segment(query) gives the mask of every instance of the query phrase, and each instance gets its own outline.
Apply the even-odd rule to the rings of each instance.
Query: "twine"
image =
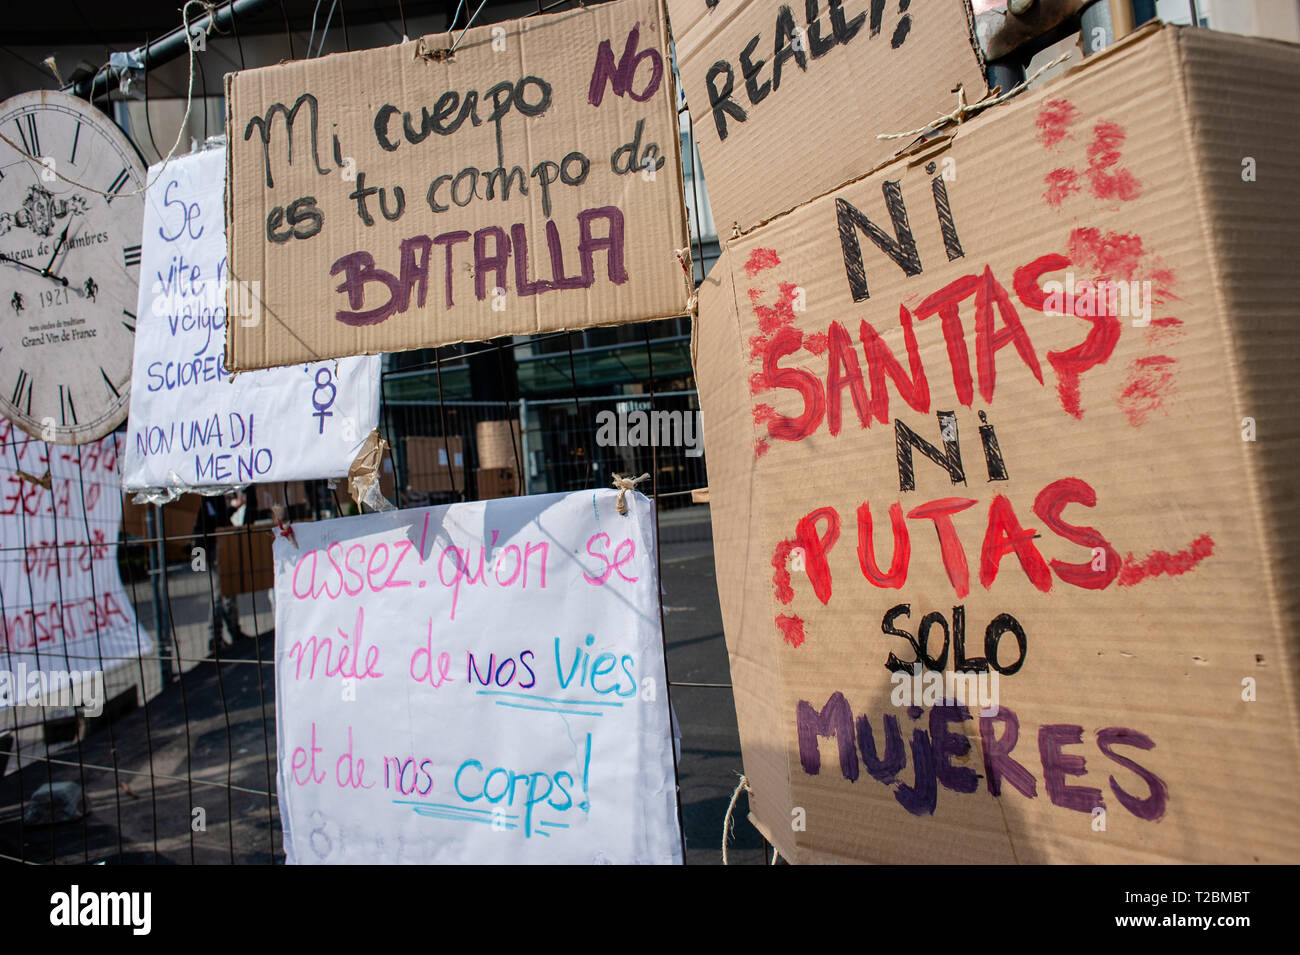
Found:
[[[734,833],[733,813],[741,790],[752,796],[752,790],[748,783],[747,776],[741,773],[736,789],[734,790],[725,814],[721,849],[723,865],[728,865],[728,840]],[[779,851],[774,844],[772,848],[773,854],[770,865],[775,866],[779,858]]]
[[[627,515],[627,507],[624,495],[630,490],[635,490],[637,484],[650,478],[649,473],[644,473],[637,478],[625,477],[618,474],[613,474],[613,485],[619,492],[616,502],[616,510],[621,515]]]
[[[880,134],[875,138],[882,140],[887,140],[916,137],[928,132],[932,132],[951,124],[959,124],[965,119],[1007,100],[1021,92],[1046,71],[1060,64],[1071,56],[1070,52],[1066,51],[1042,67],[1011,90],[973,104],[966,103],[964,87],[958,87],[958,107],[953,112],[941,116],[920,128],[900,133]]]
[[[15,473],[19,478],[41,487],[48,491],[52,489],[51,473],[48,466],[44,474],[41,478],[17,468]]]
[[[724,817],[724,822],[721,849],[723,865],[728,865],[728,841],[733,832],[733,815],[735,806],[742,790],[751,795],[752,791],[748,783],[747,776],[740,774],[739,781],[732,795]]]

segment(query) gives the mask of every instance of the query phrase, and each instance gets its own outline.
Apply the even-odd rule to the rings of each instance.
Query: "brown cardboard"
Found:
[[[274,570],[272,556],[272,549],[274,522],[265,521],[252,524],[246,531],[234,532],[226,531],[218,536],[219,573],[221,593],[226,596],[268,590],[274,586]]]
[[[868,0],[780,5],[752,0],[670,0],[669,7],[678,61],[713,213],[721,234],[736,224],[742,231],[848,181],[890,158],[908,140],[880,140],[877,135],[911,130],[957,107],[956,87],[961,85],[972,103],[986,91],[980,55],[971,35],[969,5],[962,0],[930,3],[879,3]],[[729,75],[732,93],[724,97]]]
[[[465,456],[463,439],[458,436],[406,436],[405,442],[407,490],[421,492],[441,492],[464,491],[466,486]]]
[[[696,348],[714,510],[715,550],[744,757],[759,827],[794,862],[1293,862],[1300,854],[1296,633],[1300,601],[1289,575],[1300,550],[1300,513],[1293,490],[1300,435],[1294,416],[1300,278],[1292,262],[1300,204],[1286,172],[1300,144],[1300,46],[1181,28],[1145,28],[1073,70],[962,125],[956,134],[733,240],[702,291]],[[964,659],[988,658],[985,636],[994,621],[998,715],[922,700],[914,717],[886,665],[890,653],[909,666],[917,652],[886,617],[913,636],[931,613],[926,652],[934,659],[952,631],[944,669],[956,667],[956,617],[964,615]],[[1090,318],[1085,285],[1069,303],[1042,301],[1034,290],[1065,279],[1147,282],[1156,299],[1145,319],[1138,301]],[[941,554],[940,522],[915,508],[947,503],[965,569]],[[898,422],[929,444],[936,463],[909,438],[914,489],[903,490]],[[914,251],[885,209],[890,194],[905,205]],[[816,394],[825,402],[814,429],[793,421]],[[943,184],[952,227],[942,228],[934,184]],[[845,203],[879,226],[883,253]],[[902,564],[891,509],[905,530],[911,556]],[[956,296],[945,337],[942,289]],[[899,365],[886,369],[871,330]],[[1024,630],[1022,657],[1006,613]],[[828,375],[846,382],[827,399]],[[929,389],[909,388],[920,368]],[[861,425],[855,391],[871,422]]]
[[[488,500],[518,496],[523,493],[517,473],[513,468],[479,468],[476,472],[476,478],[478,494],[477,500]]]
[[[236,371],[353,354],[373,354],[496,336],[672,317],[686,312],[690,273],[674,87],[662,0],[623,1],[474,28],[461,35],[437,34],[385,48],[306,59],[226,76],[228,151],[227,217],[229,257],[227,368]]]
[[[476,443],[478,463],[481,468],[517,468],[522,460],[522,455],[518,420],[501,420],[481,421],[476,424]]]

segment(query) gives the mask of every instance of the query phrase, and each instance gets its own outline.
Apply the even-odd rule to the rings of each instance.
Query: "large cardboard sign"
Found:
[[[962,86],[970,103],[981,99],[986,89],[978,47],[972,37],[970,11],[964,1],[886,3],[881,0],[809,0],[804,4],[779,5],[758,0],[670,0],[669,6],[680,73],[693,120],[712,211],[723,235],[734,225],[743,230],[866,173],[909,144],[907,139],[878,139],[878,135],[913,130],[957,107],[956,87]]]
[[[295,526],[297,547],[281,537],[275,542],[277,726],[280,805],[288,860],[301,863],[635,863],[682,862],[658,599],[653,503],[629,493],[627,515],[616,513],[616,491],[600,490],[390,512]]]
[[[222,205],[226,166],[225,149],[215,149],[174,160],[164,170],[151,167],[144,222],[139,305],[128,433],[126,437],[123,485],[127,490],[199,488],[346,476],[365,439],[378,423],[380,357],[359,357],[245,374],[232,378],[225,366],[227,256]]]
[[[624,1],[475,28],[462,35],[433,35],[387,48],[299,61],[227,76],[230,183],[228,202],[232,315],[227,364],[234,370],[559,329],[684,315],[691,291],[674,83],[663,0]]]
[[[0,421],[0,601],[3,605],[3,622],[0,628],[0,668],[10,673],[11,689],[26,691],[34,684],[14,676],[100,672],[131,663],[154,647],[148,632],[140,627],[118,572],[116,541],[122,520],[118,451],[120,436],[111,435],[88,445],[76,447],[49,445],[19,432],[9,421]],[[16,696],[1,694],[11,704]]]
[[[710,464],[718,573],[754,818],[789,859],[892,862],[1282,862],[1300,853],[1295,627],[1300,606],[1292,580],[1300,528],[1293,478],[1300,437],[1294,421],[1297,273],[1290,259],[1300,205],[1283,171],[1297,144],[1294,105],[1275,112],[1252,103],[1295,104],[1300,85],[1300,47],[1193,30],[1149,28],[937,144],[733,241],[703,292],[696,354]]]

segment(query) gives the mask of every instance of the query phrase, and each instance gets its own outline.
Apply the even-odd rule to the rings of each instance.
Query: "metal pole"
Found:
[[[1088,56],[1109,46],[1115,38],[1115,34],[1110,3],[1106,0],[1096,0],[1089,7],[1082,11],[1080,18],[1080,27],[1081,39],[1084,55]]]
[[[1114,39],[1119,39],[1131,33],[1136,25],[1136,20],[1133,0],[1109,0]]]
[[[191,40],[183,25],[154,41],[123,54],[114,54],[112,62],[93,75],[65,86],[64,91],[89,100],[104,96],[117,87],[121,76],[135,70],[149,70],[165,64],[188,53]],[[203,14],[190,21],[190,33],[206,31],[210,22],[214,31],[224,33],[229,31],[236,17],[250,15],[270,4],[271,0],[229,0],[209,14]]]
[[[172,674],[171,657],[164,651],[168,644],[169,632],[169,616],[164,612],[161,582],[161,576],[165,571],[165,545],[163,541],[161,509],[158,505],[149,505],[145,513],[147,536],[154,541],[154,545],[149,551],[149,575],[151,580],[154,616],[156,627],[160,669],[160,673],[164,687],[171,682]]]

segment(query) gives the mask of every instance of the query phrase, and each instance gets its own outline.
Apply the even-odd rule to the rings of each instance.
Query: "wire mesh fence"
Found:
[[[270,550],[276,522],[326,519],[357,511],[350,499],[326,481],[251,486],[240,498],[185,496],[162,506],[136,505],[120,493],[116,469],[121,433],[86,449],[52,447],[3,425],[0,429],[5,484],[0,506],[0,609],[8,673],[16,686],[24,662],[47,678],[46,697],[11,697],[0,715],[0,858],[23,862],[272,863],[284,861],[276,792],[273,577]],[[560,363],[571,372],[567,396],[491,400],[419,398],[410,369],[385,374],[382,428],[389,443],[381,480],[384,496],[403,508],[608,485],[612,473],[650,475],[643,488],[658,500],[670,684],[682,738],[681,787],[689,860],[716,858],[722,818],[740,763],[716,593],[707,505],[692,505],[691,491],[707,484],[695,391],[691,387],[655,390],[678,379],[651,376],[611,391],[580,387],[585,348]],[[55,674],[90,684],[56,699]],[[741,861],[759,861],[758,837],[740,838]],[[538,342],[520,339],[514,350],[535,353]],[[444,387],[456,368],[454,358],[441,371]]]
[[[323,481],[249,487],[242,501],[188,494],[164,506],[136,505],[120,492],[116,463],[122,431],[86,448],[54,448],[0,424],[0,570],[0,633],[11,691],[0,711],[0,859],[29,863],[278,863],[284,860],[276,791],[274,604],[271,543],[276,522],[328,519],[358,510],[342,489]],[[382,495],[401,508],[608,486],[613,473],[649,476],[641,488],[656,499],[670,687],[682,743],[678,770],[688,861],[715,861],[722,822],[740,771],[740,755],[715,583],[708,506],[692,504],[692,491],[708,485],[698,407],[691,368],[689,318],[634,326],[547,334],[388,356],[381,391],[381,430],[388,444],[381,471]],[[689,115],[678,101],[694,276],[699,283],[718,250]],[[441,27],[458,29],[529,11],[458,9]],[[766,861],[758,834],[741,826],[731,855],[736,861]],[[145,73],[141,130],[151,144],[149,70]],[[257,66],[232,23],[239,68]],[[536,13],[572,7],[578,0],[536,1]],[[15,692],[33,671],[42,693]],[[206,137],[208,91],[199,77]],[[289,58],[296,45],[285,19]]]

